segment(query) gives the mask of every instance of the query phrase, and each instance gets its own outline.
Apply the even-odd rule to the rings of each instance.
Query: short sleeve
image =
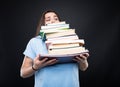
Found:
[[[31,39],[28,43],[24,52],[23,53],[24,55],[29,57],[33,59],[33,57],[34,59],[36,55],[34,49],[33,50],[34,43],[33,45],[33,40]]]

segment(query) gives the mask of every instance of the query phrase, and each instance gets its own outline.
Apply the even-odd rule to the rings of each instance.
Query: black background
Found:
[[[78,0],[70,0],[72,1],[66,0],[30,0],[23,0],[25,1],[19,0],[15,0],[17,1],[7,1],[1,2],[0,9],[0,87],[4,87],[6,86],[13,87],[17,86],[26,87],[33,87],[34,82],[33,77],[33,76],[29,78],[24,79],[20,77],[20,66],[21,66],[24,55],[22,54],[25,48],[28,41],[34,36],[36,28],[38,21],[41,16],[42,12],[48,9],[52,9],[58,12],[63,20],[70,24],[71,28],[75,28],[76,29],[76,33],[78,34],[80,38],[84,38],[85,40],[85,44],[86,48],[88,48],[90,52],[90,56],[88,60],[89,64],[89,68],[84,72],[80,71],[80,77],[81,87],[100,87],[98,86],[106,87],[110,86],[115,87],[119,85],[120,71],[120,62],[119,51],[120,23],[120,14],[119,3],[114,0],[98,0],[94,1],[86,0],[88,1],[82,0],[84,1]]]

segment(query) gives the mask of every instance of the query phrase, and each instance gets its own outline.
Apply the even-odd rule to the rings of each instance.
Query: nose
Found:
[[[51,23],[55,23],[55,20],[52,20]]]

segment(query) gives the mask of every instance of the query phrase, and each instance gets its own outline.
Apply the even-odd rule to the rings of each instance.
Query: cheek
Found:
[[[50,20],[49,22],[45,22],[45,26],[47,24],[51,24]]]
[[[59,20],[55,22],[57,23],[61,22],[59,21]]]
[[[53,22],[51,21],[47,21],[46,20],[45,25],[50,24]],[[54,23],[59,23],[61,21],[57,20],[57,22],[55,19]]]

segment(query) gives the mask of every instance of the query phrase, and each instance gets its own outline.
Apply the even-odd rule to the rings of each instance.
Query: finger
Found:
[[[79,57],[77,57],[73,59],[75,60],[73,61],[77,61],[79,64],[80,61],[83,62],[86,60]]]
[[[79,61],[75,58],[73,58],[73,61]]]
[[[79,63],[81,60],[77,58],[74,58],[73,61],[75,61]]]
[[[83,56],[89,57],[89,53],[86,53],[82,55],[85,55]]]
[[[48,65],[49,65],[53,64],[57,62],[57,59],[53,59],[49,60],[45,63]]]
[[[76,57],[76,58],[83,59],[84,60],[88,58],[82,54],[82,55]]]
[[[54,64],[58,62],[58,60],[54,61],[53,61],[50,63],[48,64],[50,65]]]
[[[36,59],[40,59],[40,55],[39,53],[36,57]]]
[[[79,61],[87,60],[85,58],[81,57],[76,57],[75,59]]]
[[[40,60],[42,63],[46,62],[48,59],[49,58],[42,58],[44,59]]]

